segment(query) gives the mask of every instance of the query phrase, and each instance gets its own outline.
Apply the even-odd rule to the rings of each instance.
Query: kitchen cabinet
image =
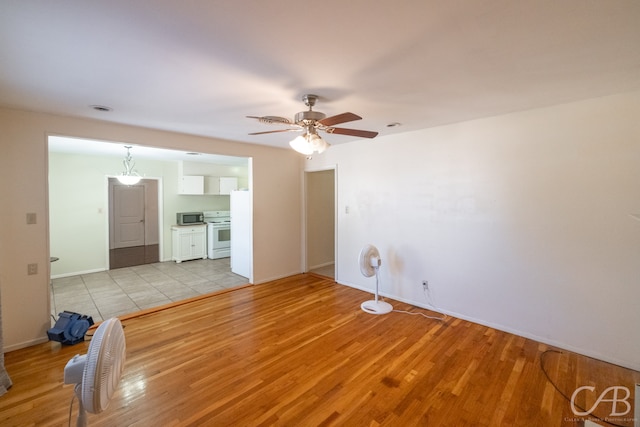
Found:
[[[172,258],[177,264],[185,260],[200,259],[207,259],[206,242],[206,225],[194,225],[192,226],[172,226]]]
[[[193,176],[185,175],[180,177],[179,188],[179,194],[188,195],[204,195],[204,176]]]
[[[238,185],[238,181],[237,177],[224,177],[206,176],[205,179],[205,184],[204,193],[208,195],[230,195],[232,191],[237,190]]]

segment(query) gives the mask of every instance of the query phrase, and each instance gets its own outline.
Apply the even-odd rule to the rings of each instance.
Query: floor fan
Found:
[[[101,324],[94,334],[89,346],[87,354],[74,356],[66,365],[64,371],[64,384],[76,384],[75,393],[79,401],[79,410],[77,420],[77,427],[86,426],[86,412],[97,414],[106,409],[113,394],[120,380],[124,368],[126,345],[123,328],[119,319],[111,318]]]
[[[361,309],[366,312],[372,314],[385,314],[390,312],[394,309],[390,304],[383,301],[379,301],[379,270],[381,263],[380,255],[377,248],[372,245],[365,245],[362,249],[359,255],[359,265],[362,274],[366,277],[376,276],[375,300],[364,301],[361,305]]]

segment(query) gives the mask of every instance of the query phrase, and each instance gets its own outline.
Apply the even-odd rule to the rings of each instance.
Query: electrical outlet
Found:
[[[38,264],[36,263],[31,263],[33,264],[28,264],[28,275],[36,275],[38,271]]]
[[[429,288],[428,282],[427,280],[423,280],[422,282],[423,290],[427,291]]]

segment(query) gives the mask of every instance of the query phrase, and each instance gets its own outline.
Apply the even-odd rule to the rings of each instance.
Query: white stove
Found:
[[[207,256],[211,259],[216,259],[230,257],[231,229],[231,224],[230,211],[204,211],[203,214],[204,221],[207,225]]]

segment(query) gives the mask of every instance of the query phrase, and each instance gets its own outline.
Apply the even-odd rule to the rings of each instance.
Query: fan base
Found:
[[[370,300],[362,303],[361,305],[361,309],[366,312],[372,314],[380,315],[382,314],[386,314],[392,311],[393,309],[392,305],[388,303],[381,301]]]

